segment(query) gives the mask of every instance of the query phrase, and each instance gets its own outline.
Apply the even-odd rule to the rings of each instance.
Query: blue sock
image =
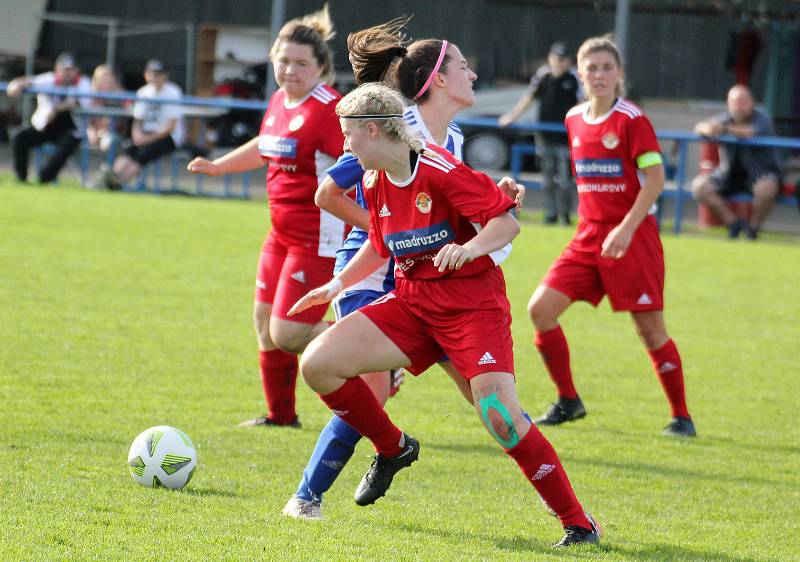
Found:
[[[303,473],[296,495],[301,499],[321,501],[323,493],[330,489],[342,469],[351,457],[358,442],[362,436],[347,423],[337,416],[333,416],[321,433],[314,450]]]

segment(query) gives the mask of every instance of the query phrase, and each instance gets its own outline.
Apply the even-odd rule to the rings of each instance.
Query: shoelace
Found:
[[[378,466],[384,458],[379,455],[375,455],[372,463],[365,477],[368,483],[372,484],[374,482],[374,478],[377,472]]]
[[[315,502],[312,501],[301,504],[300,513],[302,516],[306,517],[314,515],[314,508],[320,505]]]

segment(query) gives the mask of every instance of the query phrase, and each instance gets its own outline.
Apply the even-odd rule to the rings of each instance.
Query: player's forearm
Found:
[[[11,97],[16,97],[20,95],[25,88],[29,87],[32,83],[31,79],[28,77],[21,77],[13,79],[8,85],[6,94]]]
[[[222,174],[228,174],[244,172],[260,168],[264,166],[264,162],[261,158],[258,146],[259,137],[255,137],[243,145],[224,155],[214,160],[213,163],[219,167]]]
[[[493,252],[502,248],[512,241],[520,233],[520,227],[518,222],[511,214],[507,212],[488,221],[484,228],[473,238],[463,245],[463,247],[473,253],[476,258]]]
[[[725,132],[734,136],[741,138],[752,138],[755,134],[755,130],[751,125],[747,124],[729,123],[725,128]]]
[[[505,117],[509,122],[513,122],[517,120],[530,105],[534,99],[531,96],[526,94],[522,97],[512,109],[507,113]]]
[[[719,124],[711,121],[701,121],[695,125],[694,130],[695,134],[701,136],[710,137],[715,136],[719,133],[717,129]]]
[[[384,263],[386,262],[386,258],[382,257],[372,246],[371,241],[366,241],[347,265],[336,277],[342,284],[344,290],[369,276]]]
[[[631,208],[623,220],[621,224],[626,227],[635,230],[648,215],[650,210],[659,198],[664,188],[664,170],[662,165],[659,164],[645,168],[642,172],[646,178]]]
[[[369,212],[361,207],[346,195],[347,191],[339,187],[330,176],[327,176],[319,186],[315,194],[315,204],[320,208],[326,211],[346,223],[364,230],[368,230],[369,226]]]

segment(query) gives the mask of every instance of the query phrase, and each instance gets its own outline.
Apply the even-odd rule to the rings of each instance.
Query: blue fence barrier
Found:
[[[689,143],[704,142],[710,140],[690,132],[659,129],[655,132],[660,141],[671,141],[677,144],[674,164],[667,158],[671,172],[670,189],[665,189],[662,197],[674,198],[674,218],[673,229],[676,234],[682,230],[684,204],[691,196],[688,189],[688,183],[694,175],[687,168]],[[157,98],[146,98],[148,103],[180,105],[190,108],[217,108],[220,114],[233,109],[237,109],[264,112],[268,102],[218,98],[206,98],[194,96],[185,96],[180,100]],[[25,94],[40,93],[116,101],[137,101],[137,95],[132,92],[107,93],[89,92],[79,92],[74,88],[25,88]],[[788,151],[800,151],[800,138],[774,137],[760,137],[747,140],[727,135],[713,139],[715,142],[779,148]],[[137,189],[144,189],[147,173],[153,174],[153,190],[158,193],[177,189],[178,161],[174,158],[170,162],[171,184],[167,190],[160,185],[161,164],[157,162],[151,165],[137,184]],[[511,146],[511,174],[519,179],[523,156],[536,153],[534,145],[518,142]],[[516,122],[506,128],[527,132],[565,132],[564,125],[559,123]],[[241,191],[234,193],[231,177],[223,177],[223,197],[249,197],[251,173],[242,174]],[[456,122],[464,126],[494,130],[499,129],[496,118],[457,118]],[[84,142],[82,148],[84,152],[81,158],[83,179],[86,179],[88,163],[88,143]],[[196,176],[194,192],[199,195],[207,195],[203,187],[204,176]],[[6,92],[8,82],[0,82],[0,92]],[[203,117],[199,114],[194,115],[188,110],[187,116]],[[86,122],[90,115],[80,116]],[[112,151],[108,160],[114,159]],[[212,116],[206,112],[205,117]]]
[[[687,168],[688,156],[688,147],[689,143],[708,142],[708,138],[699,136],[691,132],[657,129],[656,134],[660,141],[672,141],[676,143],[675,165],[671,165],[671,159],[667,159],[674,171],[671,175],[672,189],[665,189],[662,196],[674,198],[674,216],[673,229],[676,234],[681,231],[683,221],[684,203],[691,198],[689,184],[694,176]],[[800,138],[774,137],[761,137],[744,140],[728,135],[715,138],[714,142],[755,146],[772,147],[789,151],[800,151]],[[518,142],[511,146],[511,174],[515,179],[519,178],[523,155],[536,153],[534,145]],[[507,128],[527,132],[565,132],[565,127],[560,123],[518,122],[507,126]],[[456,122],[460,125],[476,128],[498,129],[497,119],[492,118],[456,118]],[[780,202],[787,203],[791,202],[787,197]]]

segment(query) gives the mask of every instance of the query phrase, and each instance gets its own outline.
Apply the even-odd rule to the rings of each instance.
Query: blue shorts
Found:
[[[373,302],[386,294],[382,292],[371,290],[358,290],[356,291],[347,291],[338,296],[332,303],[334,309],[336,320],[338,321],[355,311]]]

